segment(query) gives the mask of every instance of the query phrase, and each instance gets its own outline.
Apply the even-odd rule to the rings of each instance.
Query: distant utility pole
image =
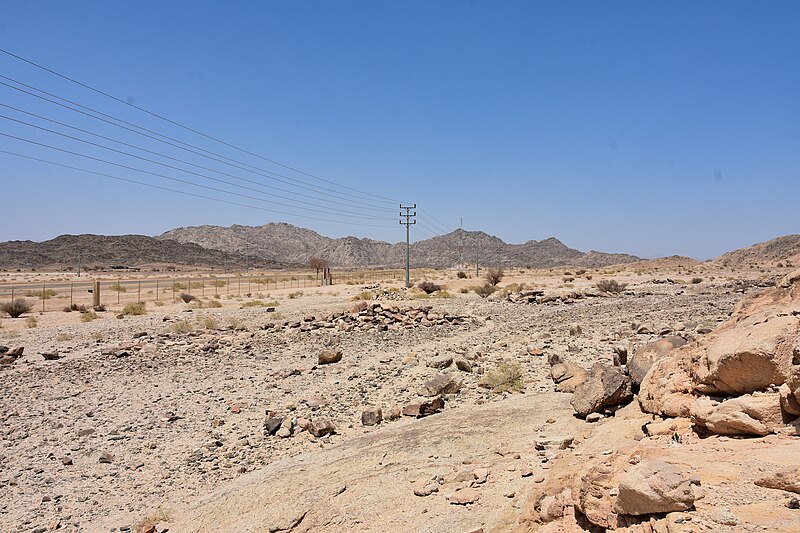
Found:
[[[417,215],[415,210],[412,214],[410,209],[416,209],[416,204],[409,206],[404,206],[400,203],[400,209],[405,210],[405,214],[401,210],[400,215],[401,219],[399,224],[406,225],[406,242],[407,246],[406,261],[406,274],[405,285],[407,288],[411,287],[410,278],[410,225],[416,224],[416,220],[411,221],[411,218]],[[401,220],[405,217],[405,221]]]
[[[479,251],[478,240],[478,236],[476,233],[475,242],[475,247],[476,269],[476,277],[480,277],[479,270]]]
[[[464,239],[463,228],[463,216],[460,220],[460,227],[461,231],[459,249],[459,268],[463,268],[464,263],[463,260],[463,243]]]
[[[77,268],[77,277],[80,277],[81,269],[81,252],[79,252]]]

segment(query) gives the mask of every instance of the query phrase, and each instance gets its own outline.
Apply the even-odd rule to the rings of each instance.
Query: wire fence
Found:
[[[91,308],[95,304],[106,306],[118,306],[139,302],[174,302],[183,293],[199,298],[222,298],[261,295],[271,290],[312,288],[323,286],[322,275],[311,273],[211,276],[202,276],[171,278],[152,278],[74,281],[70,280],[53,280],[46,282],[7,284],[0,284],[0,302],[20,298],[36,301],[34,311],[59,311],[79,307]],[[403,279],[404,270],[372,270],[368,271],[334,272],[331,277],[331,284],[361,284],[385,282]]]

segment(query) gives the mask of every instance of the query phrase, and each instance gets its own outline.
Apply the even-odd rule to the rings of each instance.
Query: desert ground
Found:
[[[414,272],[415,284],[427,280],[442,286],[430,295],[397,281],[267,290],[246,296],[208,295],[189,301],[146,302],[142,315],[112,304],[98,312],[33,311],[17,318],[0,317],[0,345],[7,348],[0,371],[3,394],[0,400],[0,531],[238,531],[574,531],[616,529],[627,531],[800,531],[797,475],[800,453],[791,393],[780,392],[779,371],[764,386],[739,388],[720,378],[712,388],[700,370],[686,368],[685,391],[676,371],[651,386],[675,351],[695,363],[700,353],[713,352],[726,334],[767,310],[794,333],[800,308],[790,267],[733,271],[711,264],[663,260],[603,269],[506,270],[495,291],[486,298],[474,293],[485,282],[472,269]],[[778,415],[746,406],[725,419],[719,408],[760,396],[781,399]],[[631,362],[637,350],[664,339],[673,343],[643,370]],[[49,281],[47,273],[6,273],[6,280]],[[775,359],[785,349],[748,351]],[[768,372],[764,365],[750,361],[748,373]],[[780,336],[772,330],[761,337],[762,344]]]

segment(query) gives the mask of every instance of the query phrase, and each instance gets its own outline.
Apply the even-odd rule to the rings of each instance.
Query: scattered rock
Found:
[[[337,431],[333,423],[329,420],[324,419],[322,420],[313,420],[309,426],[308,431],[316,437],[320,437],[333,434]]]
[[[318,358],[318,363],[321,365],[325,365],[339,362],[342,358],[342,350],[325,349],[319,353]]]
[[[382,410],[378,407],[367,407],[363,412],[362,410],[361,419],[362,425],[367,426],[373,426],[379,424],[382,420]]]
[[[421,395],[429,397],[438,396],[445,394],[453,394],[459,392],[462,386],[463,382],[457,375],[450,373],[445,374],[440,374],[424,383],[420,391]]]
[[[640,515],[683,511],[693,508],[695,497],[691,487],[692,482],[675,466],[659,460],[650,460],[639,463],[620,477],[618,494],[615,505],[615,511],[621,514],[630,515]]]
[[[457,489],[453,495],[451,495],[449,500],[451,504],[459,505],[463,505],[472,504],[476,502],[480,499],[480,495],[477,490],[470,488],[460,488],[462,489]]]
[[[608,366],[596,362],[592,367],[586,381],[576,387],[571,403],[579,417],[584,418],[590,413],[595,412],[604,407],[615,406],[630,400],[633,396],[631,379],[621,371],[619,367]]]

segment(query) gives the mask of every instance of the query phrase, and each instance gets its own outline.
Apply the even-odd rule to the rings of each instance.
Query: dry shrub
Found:
[[[458,279],[465,279],[468,277],[466,273],[463,271],[458,271],[457,274]]]
[[[492,286],[497,286],[504,277],[504,272],[502,268],[495,269],[488,269],[485,275],[485,278],[488,284]]]
[[[598,290],[611,293],[618,294],[624,291],[628,284],[618,282],[612,279],[613,280],[605,279],[597,282],[595,286]]]
[[[482,378],[481,383],[482,386],[489,388],[498,393],[509,392],[519,392],[523,390],[524,386],[521,367],[519,363],[513,362],[503,362],[495,370],[488,373]]]
[[[16,298],[14,300],[0,304],[0,312],[6,313],[12,318],[19,318],[22,314],[30,312],[33,308],[33,303],[23,298]]]
[[[442,286],[427,280],[418,283],[418,288],[426,294],[431,294],[444,288]]]
[[[474,288],[474,292],[483,298],[485,298],[492,294],[496,291],[496,286],[488,284]]]
[[[146,307],[144,302],[138,302],[132,303],[126,305],[122,310],[122,314],[127,315],[142,315],[146,314]]]

